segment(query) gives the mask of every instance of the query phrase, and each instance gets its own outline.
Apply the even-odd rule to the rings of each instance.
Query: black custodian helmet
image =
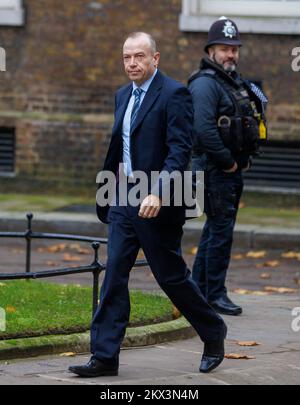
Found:
[[[208,36],[208,42],[205,48],[205,52],[208,53],[208,48],[213,45],[220,44],[230,45],[237,46],[242,46],[242,42],[241,42],[238,28],[235,22],[225,17],[221,17],[219,20],[214,23],[210,29]]]

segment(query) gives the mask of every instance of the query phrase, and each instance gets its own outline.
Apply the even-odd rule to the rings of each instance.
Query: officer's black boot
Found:
[[[243,311],[241,307],[235,304],[229,299],[227,295],[225,295],[209,303],[218,313],[226,315],[235,316],[241,315]]]

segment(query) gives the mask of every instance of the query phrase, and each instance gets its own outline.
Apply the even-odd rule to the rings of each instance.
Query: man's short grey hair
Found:
[[[157,51],[157,44],[153,36],[152,35],[145,32],[134,32],[130,34],[127,37],[125,42],[129,39],[135,39],[142,36],[146,36],[148,38],[150,45],[150,47],[153,53],[156,53]]]

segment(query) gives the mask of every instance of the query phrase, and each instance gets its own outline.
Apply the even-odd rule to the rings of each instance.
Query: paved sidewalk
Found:
[[[198,338],[139,349],[124,350],[121,354],[120,376],[92,379],[81,379],[67,372],[68,366],[83,363],[90,359],[88,355],[67,358],[56,356],[24,360],[6,363],[0,361],[0,385],[8,384],[53,385],[163,385],[223,385],[258,384],[275,385],[279,384],[290,385],[300,385],[300,333],[293,332],[291,325],[293,320],[292,309],[300,306],[299,296],[237,296],[233,299],[244,307],[244,315],[238,318],[226,317],[229,330],[226,350],[227,354],[232,353],[245,354],[256,358],[251,360],[227,360],[214,372],[208,375],[201,375],[197,372],[203,347]],[[251,347],[241,347],[237,345],[236,341],[257,341],[261,346]]]
[[[83,213],[75,213],[53,212],[51,213],[35,213],[33,221],[33,230],[37,232],[47,232],[75,234],[96,237],[107,237],[107,226],[100,223],[95,214]],[[254,249],[296,249],[300,247],[300,230],[287,228],[273,227],[268,227],[254,224],[250,225],[237,224],[235,231],[235,247]],[[0,231],[7,232],[24,232],[27,226],[26,213],[0,212]],[[188,220],[185,226],[185,240],[198,240],[204,224],[197,220]]]

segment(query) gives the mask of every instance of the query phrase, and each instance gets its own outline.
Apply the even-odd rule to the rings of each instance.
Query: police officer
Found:
[[[205,211],[207,218],[200,243],[193,270],[193,278],[198,284],[211,306],[220,313],[234,316],[242,314],[242,308],[234,304],[228,297],[225,282],[230,259],[233,239],[233,233],[240,200],[243,190],[243,177],[242,172],[248,170],[251,166],[251,155],[257,153],[260,138],[266,138],[266,131],[264,111],[267,100],[261,90],[253,83],[243,80],[237,72],[237,68],[242,44],[237,26],[233,21],[224,16],[212,25],[205,50],[208,56],[203,59],[199,71],[192,75],[189,81],[189,88],[192,93],[195,113],[194,138],[193,171],[205,171]]]

